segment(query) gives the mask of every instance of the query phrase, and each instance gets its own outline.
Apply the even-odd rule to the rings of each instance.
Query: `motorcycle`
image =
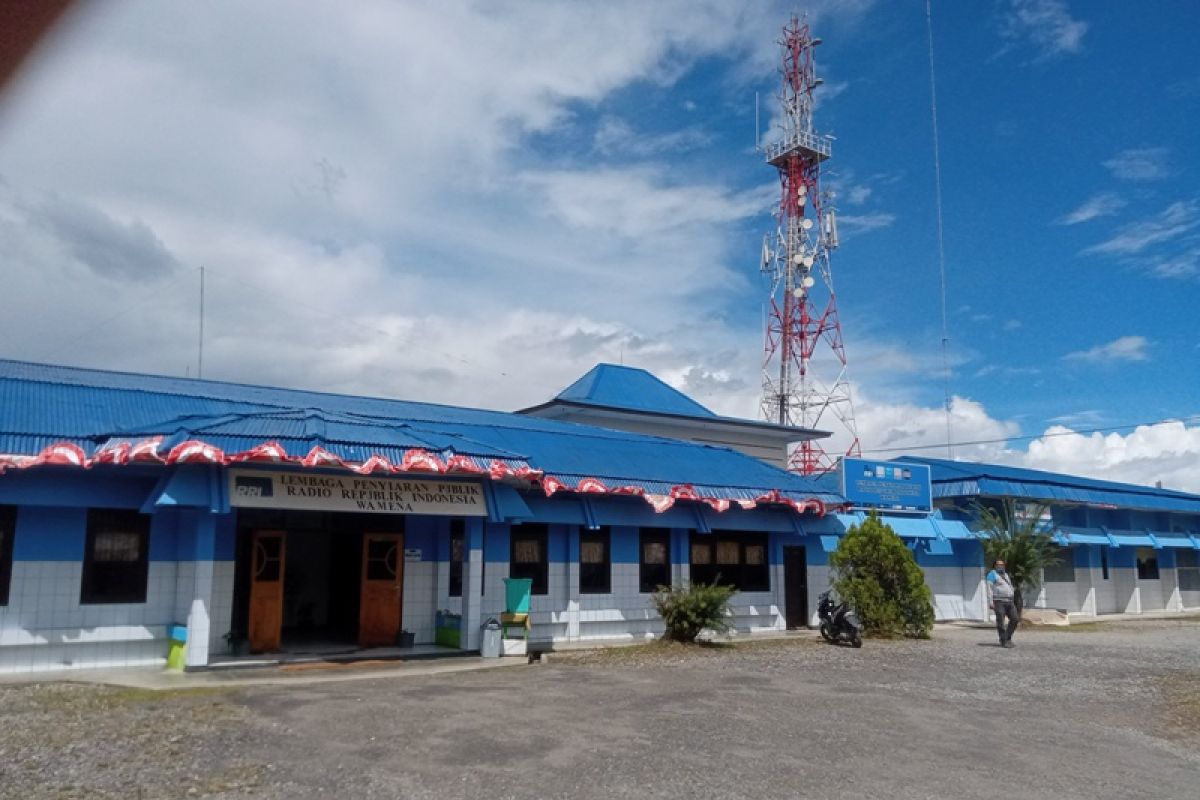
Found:
[[[863,626],[856,613],[846,602],[835,603],[830,590],[819,595],[818,612],[820,623],[819,629],[822,637],[830,643],[847,642],[853,647],[858,648],[862,647],[862,636]]]

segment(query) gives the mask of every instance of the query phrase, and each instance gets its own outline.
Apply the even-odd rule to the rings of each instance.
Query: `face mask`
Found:
[[[1005,574],[1006,571],[1004,567],[997,567],[995,571],[999,574]]]

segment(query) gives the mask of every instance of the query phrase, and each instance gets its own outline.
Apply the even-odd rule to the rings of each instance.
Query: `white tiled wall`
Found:
[[[169,624],[187,624],[195,587],[195,562],[149,562],[146,603],[134,604],[79,604],[82,563],[60,561],[14,561],[9,603],[0,609],[0,672],[21,672],[108,666],[129,666],[166,664]],[[213,572],[212,599],[203,603],[209,626],[203,633],[210,652],[223,652],[226,646],[223,638],[230,626],[234,568],[233,562],[217,562],[204,565]]]
[[[232,619],[235,567],[235,561],[219,561],[213,563],[211,603],[207,608],[209,621],[208,646],[209,661],[213,655],[226,653],[229,646],[226,636],[232,628]],[[179,562],[180,578],[177,590],[177,612],[185,615],[182,619],[187,619],[186,612],[193,605],[191,597],[195,564],[191,562]]]
[[[970,579],[962,567],[957,566],[943,567],[926,567],[922,567],[926,581],[934,596],[935,619],[939,621],[971,619],[978,614],[976,609],[968,602],[965,583]],[[978,570],[972,570],[975,574],[974,579],[978,581]]]
[[[424,561],[414,562],[404,564],[402,627],[407,631],[414,633],[416,644],[426,644],[434,642],[436,612],[438,608],[445,608],[444,604],[438,605],[438,585],[447,586],[446,582],[438,582],[439,571],[448,575],[448,565],[444,562]]]
[[[79,601],[82,567],[80,562],[46,561],[14,561],[8,606],[0,607],[0,672],[20,672],[100,666],[123,666],[164,663],[167,653],[167,626],[175,621],[176,564],[172,562],[151,562],[149,566],[147,600],[141,604],[80,605]]]
[[[144,604],[79,605],[81,564],[72,562],[19,562],[14,563],[9,605],[0,609],[0,672],[165,663],[168,624],[192,622],[194,636],[202,634],[209,655],[226,652],[224,637],[231,624],[235,569],[233,562],[150,562],[147,600]],[[532,597],[533,640],[558,642],[648,638],[662,635],[662,624],[647,594],[640,593],[638,564],[614,563],[611,592],[603,595],[578,594],[578,565],[552,561],[548,576],[549,593]],[[1168,603],[1162,584],[1171,583],[1171,607],[1200,605],[1200,593],[1175,591],[1172,570],[1164,568],[1164,581],[1138,581],[1132,568],[1110,569],[1110,581],[1099,581],[1099,569],[1079,568],[1075,584],[1051,584],[1037,599],[1048,606],[1063,600],[1085,611],[1098,601],[1086,578],[1095,578],[1099,590],[1112,592],[1110,603],[1122,610],[1154,610]],[[461,611],[462,599],[447,597],[449,563],[426,561],[405,563],[403,628],[414,633],[417,643],[433,642],[436,610]],[[939,620],[984,618],[985,590],[977,567],[924,567]],[[739,593],[732,601],[735,631],[746,633],[783,630],[783,567],[772,567],[773,592]],[[498,617],[504,609],[504,579],[508,574],[507,562],[488,562],[480,618]],[[811,623],[816,624],[817,595],[828,586],[829,567],[812,564],[808,576]],[[205,588],[204,571],[211,571],[211,595],[196,604],[195,592]]]

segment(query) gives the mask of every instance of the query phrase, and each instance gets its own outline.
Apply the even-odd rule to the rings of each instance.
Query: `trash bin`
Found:
[[[501,657],[501,627],[498,621],[494,618],[490,618],[481,627],[481,641],[480,652],[482,657],[489,658]]]
[[[187,626],[178,624],[172,624],[168,626],[169,643],[167,661],[167,669],[181,671],[185,668],[186,660]]]

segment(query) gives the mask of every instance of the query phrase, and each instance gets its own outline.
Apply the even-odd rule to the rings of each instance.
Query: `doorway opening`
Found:
[[[246,640],[251,653],[277,652],[323,654],[349,652],[362,647],[395,644],[400,629],[402,594],[402,568],[403,516],[245,509],[238,511],[238,550],[235,571],[234,613],[235,637]],[[380,551],[378,531],[394,532],[383,535],[396,549],[383,555],[383,564],[370,557]],[[391,582],[379,580],[387,572]]]
[[[806,552],[804,546],[784,546],[784,555],[785,622],[787,629],[801,629],[809,626],[807,567]]]

